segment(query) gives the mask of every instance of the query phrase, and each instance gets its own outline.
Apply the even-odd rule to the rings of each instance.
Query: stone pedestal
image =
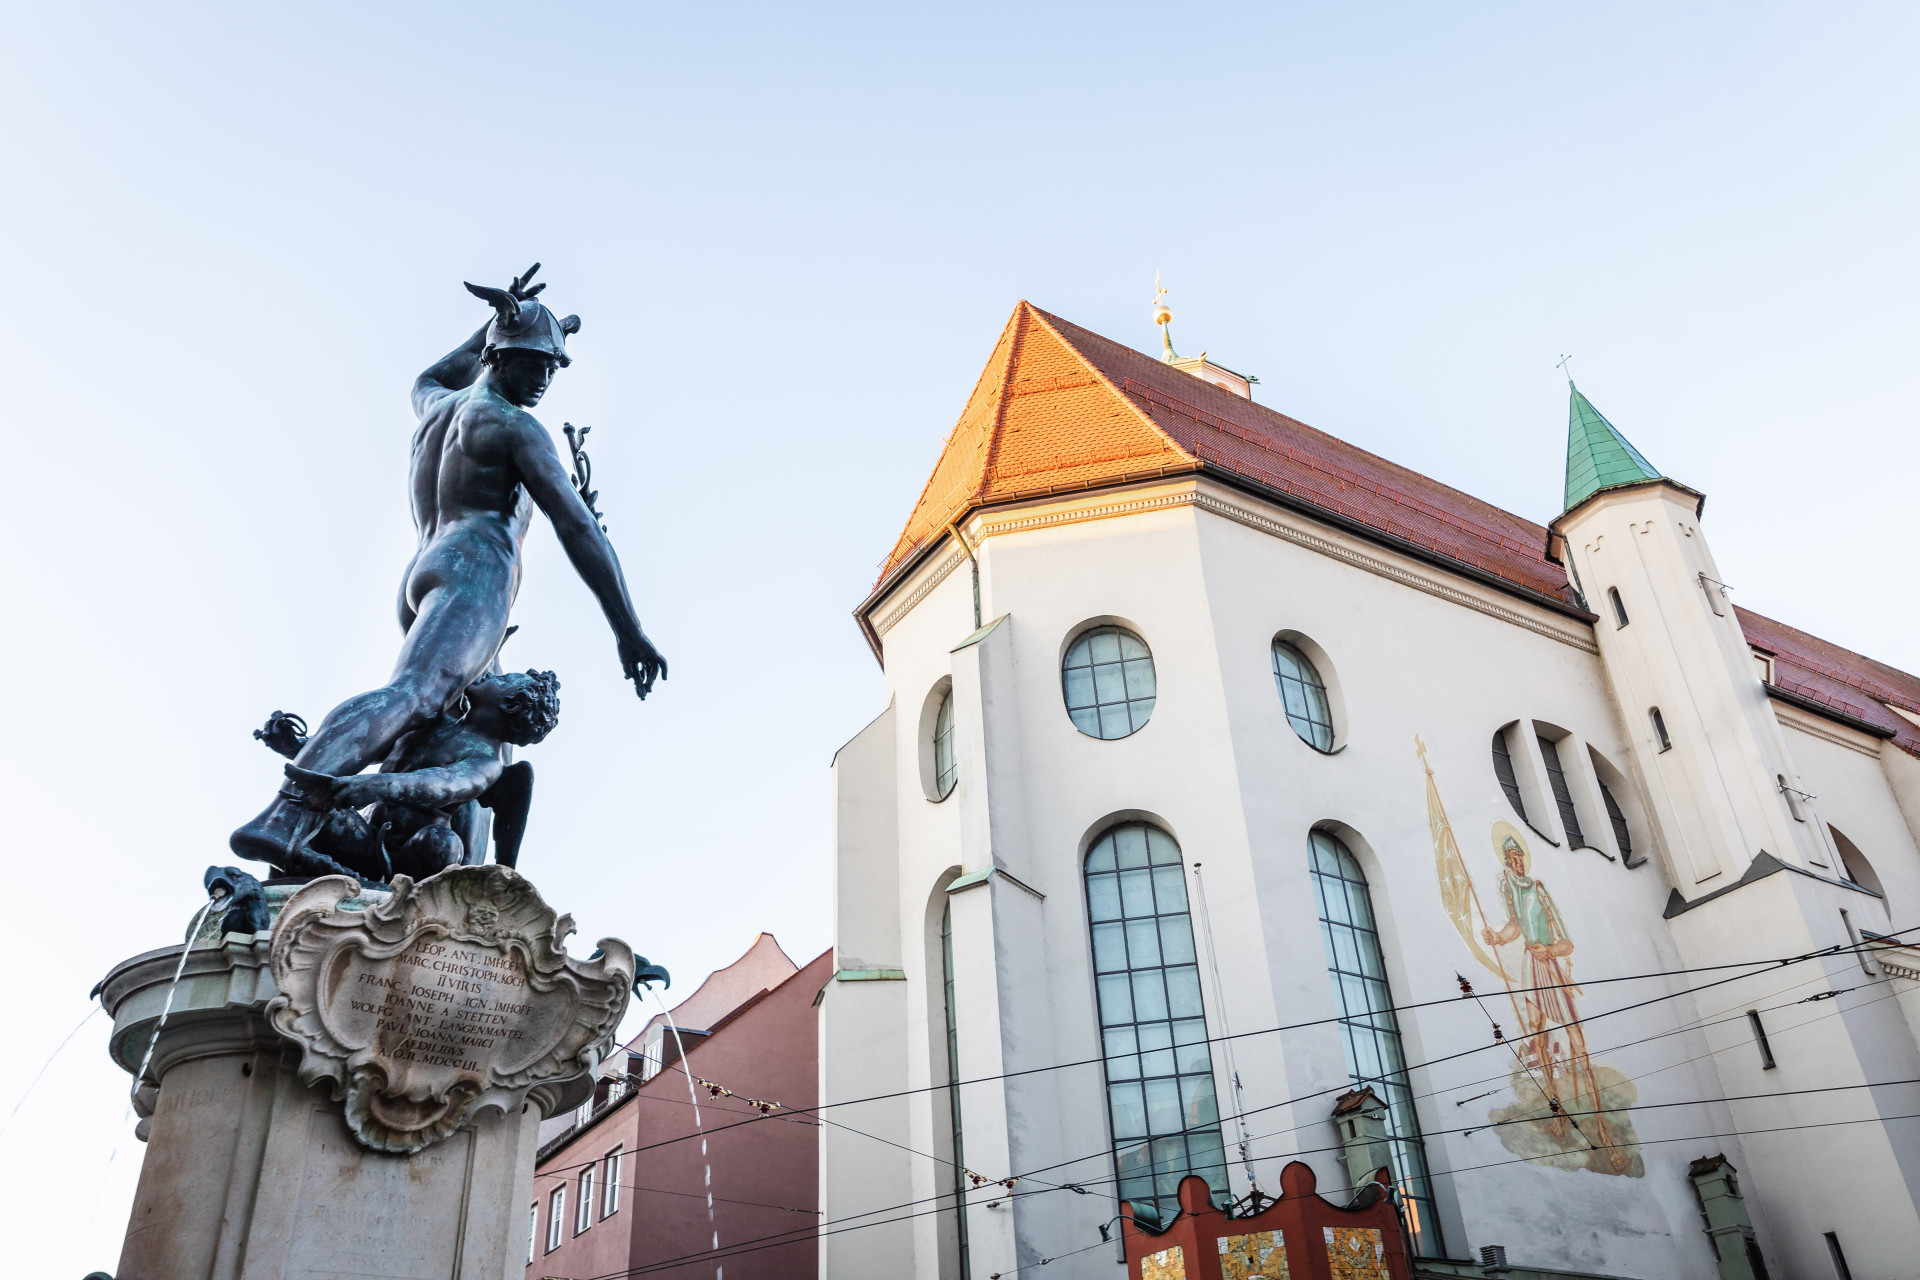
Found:
[[[539,1122],[590,1097],[591,1072],[524,1091],[507,1107],[478,1107],[448,1135],[408,1154],[376,1150],[355,1136],[333,1080],[302,1083],[302,1046],[270,1022],[268,1003],[282,994],[271,963],[272,933],[213,935],[205,928],[188,946],[183,976],[134,1102],[147,1152],[115,1280],[312,1280],[343,1276],[410,1280],[521,1280],[527,1259],[527,1226]],[[129,1074],[139,1071],[180,961],[181,947],[168,947],[121,962],[102,983],[102,1003],[114,1020],[109,1052]]]

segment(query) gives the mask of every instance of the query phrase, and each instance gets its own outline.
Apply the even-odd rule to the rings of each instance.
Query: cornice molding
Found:
[[[919,580],[898,603],[884,613],[874,618],[873,625],[875,632],[883,637],[909,612],[938,586],[967,559],[966,554],[954,549],[944,557],[935,561]]]
[[[1599,651],[1589,629],[1577,632],[1465,591],[1442,578],[1365,552],[1203,490],[1201,482],[1187,481],[1177,490],[1144,493],[1111,501],[995,517],[983,511],[974,517],[969,533],[977,543],[996,536],[1193,506],[1397,583],[1522,628],[1596,657]],[[882,636],[967,559],[957,548],[935,563],[896,605],[874,619],[874,630]]]
[[[1808,713],[1775,700],[1775,714],[1781,724],[1809,736],[1878,760],[1880,753],[1878,740],[1870,739],[1863,741],[1864,735],[1829,727]]]

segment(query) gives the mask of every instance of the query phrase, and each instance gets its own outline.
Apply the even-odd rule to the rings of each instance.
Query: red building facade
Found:
[[[830,952],[797,968],[770,935],[761,934],[739,961],[714,973],[672,1013],[678,1037],[660,1015],[608,1061],[592,1103],[543,1127],[528,1226],[528,1280],[595,1280],[632,1275],[709,1276],[722,1264],[730,1280],[813,1280],[817,1273],[818,1123],[808,1111],[817,1101],[816,996],[832,975]]]

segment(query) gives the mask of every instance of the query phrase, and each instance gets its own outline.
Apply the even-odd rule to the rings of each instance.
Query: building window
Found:
[[[1845,879],[1880,896],[1884,899],[1886,895],[1881,881],[1870,862],[1856,844],[1838,829],[1829,825],[1828,831],[1840,856],[1840,870]]]
[[[535,1261],[538,1219],[538,1208],[536,1202],[529,1207],[527,1246],[527,1266],[532,1266]]]
[[[1568,781],[1557,750],[1557,744],[1544,735],[1537,735],[1537,740],[1546,768],[1551,790],[1571,848],[1589,847],[1582,831]]]
[[[590,1164],[580,1171],[574,1235],[578,1235],[588,1230],[593,1225],[593,1196],[596,1167]]]
[[[1852,1280],[1852,1276],[1836,1233],[1827,1231],[1824,1236],[1833,1266],[1836,1280]]]
[[[936,715],[932,731],[936,800],[943,800],[952,793],[957,780],[957,763],[954,739],[954,716],[952,692],[950,688],[944,693]]]
[[[1277,638],[1270,647],[1273,672],[1287,718],[1300,738],[1318,751],[1329,752],[1333,749],[1334,733],[1325,684],[1312,662],[1296,646]]]
[[[601,1213],[602,1219],[619,1211],[623,1153],[620,1148],[615,1148],[604,1159],[604,1177],[605,1183]]]
[[[1103,834],[1087,856],[1086,879],[1119,1199],[1152,1205],[1165,1223],[1178,1211],[1176,1188],[1189,1173],[1205,1179],[1223,1204],[1228,1186],[1207,1031],[1180,849],[1169,833],[1142,823],[1128,823]]]
[[[550,1197],[546,1243],[546,1251],[550,1252],[558,1248],[562,1242],[564,1217],[566,1200],[566,1189],[564,1185],[554,1190]]]
[[[1776,1063],[1759,1012],[1755,1010],[1748,1010],[1747,1015],[1753,1035],[1761,1057],[1763,1069],[1775,1069]]]
[[[966,1204],[967,1181],[964,1175],[965,1165],[963,1131],[952,937],[951,906],[950,901],[943,910],[941,934],[949,1110],[952,1144],[952,1165],[954,1208],[956,1223],[959,1280],[970,1280],[970,1246]]]
[[[1405,1224],[1416,1256],[1445,1256],[1423,1146],[1367,883],[1357,860],[1338,838],[1322,830],[1310,833],[1310,867],[1319,910],[1323,942],[1339,1009],[1348,1071],[1354,1086],[1369,1085],[1386,1104],[1386,1122],[1395,1182],[1400,1193]]]
[[[1144,726],[1154,710],[1157,693],[1155,669],[1149,649],[1136,634],[1116,626],[1100,626],[1081,635],[1068,650],[1062,673],[1066,706],[1074,725],[1087,735],[1108,740],[1127,737]]]
[[[1650,720],[1658,746],[1658,751],[1662,753],[1671,749],[1672,743],[1660,709],[1652,706],[1649,710]]]
[[[1507,743],[1506,731],[1503,727],[1492,736],[1492,760],[1497,779],[1507,799],[1517,815],[1526,821],[1527,817],[1512,758]]]
[[[1616,588],[1609,587],[1608,596],[1617,620],[1617,629],[1627,627],[1629,620],[1628,615],[1620,595]]]
[[[1619,852],[1623,862],[1630,862],[1633,848],[1629,828],[1622,809],[1603,779],[1597,779],[1602,798],[1616,841]]]

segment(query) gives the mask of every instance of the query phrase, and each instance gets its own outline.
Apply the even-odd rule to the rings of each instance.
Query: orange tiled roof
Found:
[[[1217,474],[1323,512],[1337,523],[1357,524],[1384,541],[1491,575],[1512,588],[1563,605],[1580,606],[1562,566],[1544,558],[1547,529],[1022,302],[1015,308],[896,544],[881,566],[881,584],[945,534],[947,526],[978,507],[1183,473]],[[1773,652],[1780,687],[1892,732],[1899,746],[1920,756],[1920,729],[1886,709],[1890,701],[1920,715],[1920,679],[1743,609],[1737,614],[1749,642]]]
[[[980,506],[1173,474],[1205,472],[1231,477],[1360,525],[1381,537],[1500,578],[1519,589],[1563,605],[1578,604],[1561,567],[1545,559],[1546,530],[1539,526],[1022,302],[1015,309],[899,539],[881,567],[882,581],[943,535],[949,523]]]

